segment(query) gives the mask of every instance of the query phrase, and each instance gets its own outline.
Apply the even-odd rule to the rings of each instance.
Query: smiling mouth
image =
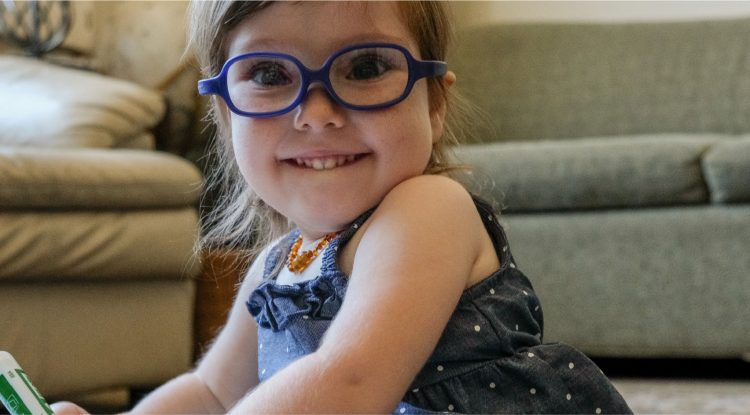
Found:
[[[301,168],[309,168],[318,171],[330,170],[351,164],[364,157],[364,154],[348,155],[320,157],[300,158],[287,159],[285,162]]]

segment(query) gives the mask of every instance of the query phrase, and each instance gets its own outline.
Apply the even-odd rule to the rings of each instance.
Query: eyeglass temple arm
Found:
[[[445,75],[447,72],[447,63],[443,61],[418,61],[415,69],[417,70],[417,78],[428,77],[433,77]]]
[[[204,79],[198,81],[198,91],[200,95],[222,94],[219,89],[220,83],[216,77],[214,78]]]

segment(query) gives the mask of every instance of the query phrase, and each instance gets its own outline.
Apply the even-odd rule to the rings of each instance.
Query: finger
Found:
[[[65,401],[60,401],[62,402],[57,402],[50,405],[51,408],[56,415],[89,415],[88,412],[79,406],[73,403]]]

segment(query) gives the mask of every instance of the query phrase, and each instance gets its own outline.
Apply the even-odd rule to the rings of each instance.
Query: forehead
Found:
[[[310,59],[321,61],[330,53],[352,43],[369,42],[375,41],[397,43],[410,49],[413,53],[417,52],[416,41],[405,23],[397,2],[301,2],[282,2],[276,3],[244,19],[227,36],[227,56],[253,51],[277,51],[301,55]]]

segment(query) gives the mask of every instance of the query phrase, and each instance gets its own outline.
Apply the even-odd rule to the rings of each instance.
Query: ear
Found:
[[[445,98],[443,99],[438,107],[430,114],[432,133],[432,142],[435,143],[442,137],[444,130],[444,124],[447,107]],[[456,80],[455,72],[449,71],[443,76],[442,81],[446,91],[452,87]]]

